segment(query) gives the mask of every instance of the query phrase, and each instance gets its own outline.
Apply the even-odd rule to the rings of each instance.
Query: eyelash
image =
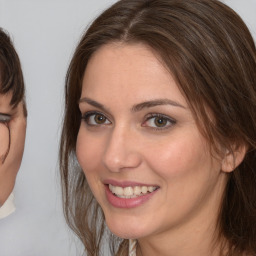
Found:
[[[85,123],[89,126],[95,126],[93,127],[104,125],[109,125],[104,123],[102,124],[90,124],[89,122],[89,118],[90,118],[97,115],[104,117],[107,121],[108,119],[103,113],[95,111],[90,111],[88,112],[87,112],[83,115],[82,115],[81,119],[85,121]],[[111,123],[110,120],[109,123]]]
[[[147,115],[146,120],[142,123],[142,127],[146,127],[155,130],[163,130],[171,128],[172,126],[176,124],[176,120],[165,115],[156,113],[151,113]],[[88,112],[87,112],[83,115],[82,115],[81,119],[85,121],[86,125],[90,126],[97,127],[104,125],[108,125],[112,123],[108,120],[108,118],[103,113],[95,111],[90,111]],[[162,127],[157,127],[149,126],[145,125],[147,122],[153,119],[157,119],[156,118],[162,119],[164,122],[169,123],[169,124]],[[89,122],[89,118],[98,115],[105,118],[108,122],[109,123],[95,124],[90,124]],[[94,120],[95,122],[95,119]]]
[[[176,120],[165,115],[157,113],[151,113],[145,118],[147,119],[143,122],[142,126],[145,127],[146,127],[156,130],[163,130],[171,128],[172,126],[176,124]],[[157,118],[161,119],[168,123],[169,121],[169,124],[162,127],[157,127],[143,125],[150,120],[155,119]]]

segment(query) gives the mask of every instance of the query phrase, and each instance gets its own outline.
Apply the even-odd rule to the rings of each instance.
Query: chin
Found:
[[[111,232],[115,235],[121,238],[126,239],[136,239],[144,237],[149,235],[150,231],[149,229],[149,225],[145,225],[141,219],[134,220],[134,216],[131,218],[121,217],[123,218],[118,219],[113,216],[110,215],[109,219],[106,215],[106,224]]]

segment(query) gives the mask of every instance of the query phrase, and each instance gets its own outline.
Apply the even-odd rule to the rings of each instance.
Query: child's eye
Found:
[[[107,118],[106,116],[101,113],[93,112],[87,112],[89,113],[85,113],[82,117],[82,118],[86,123],[87,124],[92,126],[107,125],[111,123]]]
[[[7,114],[4,114],[0,113],[0,123],[7,123],[11,120],[11,116]]]
[[[173,119],[164,115],[160,114],[150,114],[146,119],[142,126],[146,127],[150,127],[156,129],[165,129],[170,127],[176,123],[176,120]]]

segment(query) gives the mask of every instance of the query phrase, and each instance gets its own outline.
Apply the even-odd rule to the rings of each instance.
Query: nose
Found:
[[[122,128],[115,128],[112,132],[107,143],[103,158],[103,164],[112,172],[119,172],[126,169],[130,169],[138,167],[141,163],[142,157],[139,151],[139,146],[136,142],[136,136],[130,131],[124,127]]]

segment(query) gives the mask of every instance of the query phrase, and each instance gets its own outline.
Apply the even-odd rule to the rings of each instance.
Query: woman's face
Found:
[[[0,93],[0,206],[4,203],[12,191],[15,183],[15,179],[19,168],[21,163],[24,148],[26,128],[26,119],[24,115],[24,103],[20,102],[17,107],[13,108],[10,104],[12,94],[8,94],[2,95]]]
[[[103,210],[107,224],[111,231],[122,238],[139,238],[162,234],[188,225],[198,228],[211,220],[216,220],[218,209],[226,182],[226,176],[221,170],[222,161],[211,156],[207,142],[201,134],[186,101],[173,78],[160,62],[155,53],[143,44],[129,44],[114,43],[103,46],[91,57],[85,72],[79,106],[82,116],[81,124],[78,136],[76,149],[78,160],[94,195]]]

